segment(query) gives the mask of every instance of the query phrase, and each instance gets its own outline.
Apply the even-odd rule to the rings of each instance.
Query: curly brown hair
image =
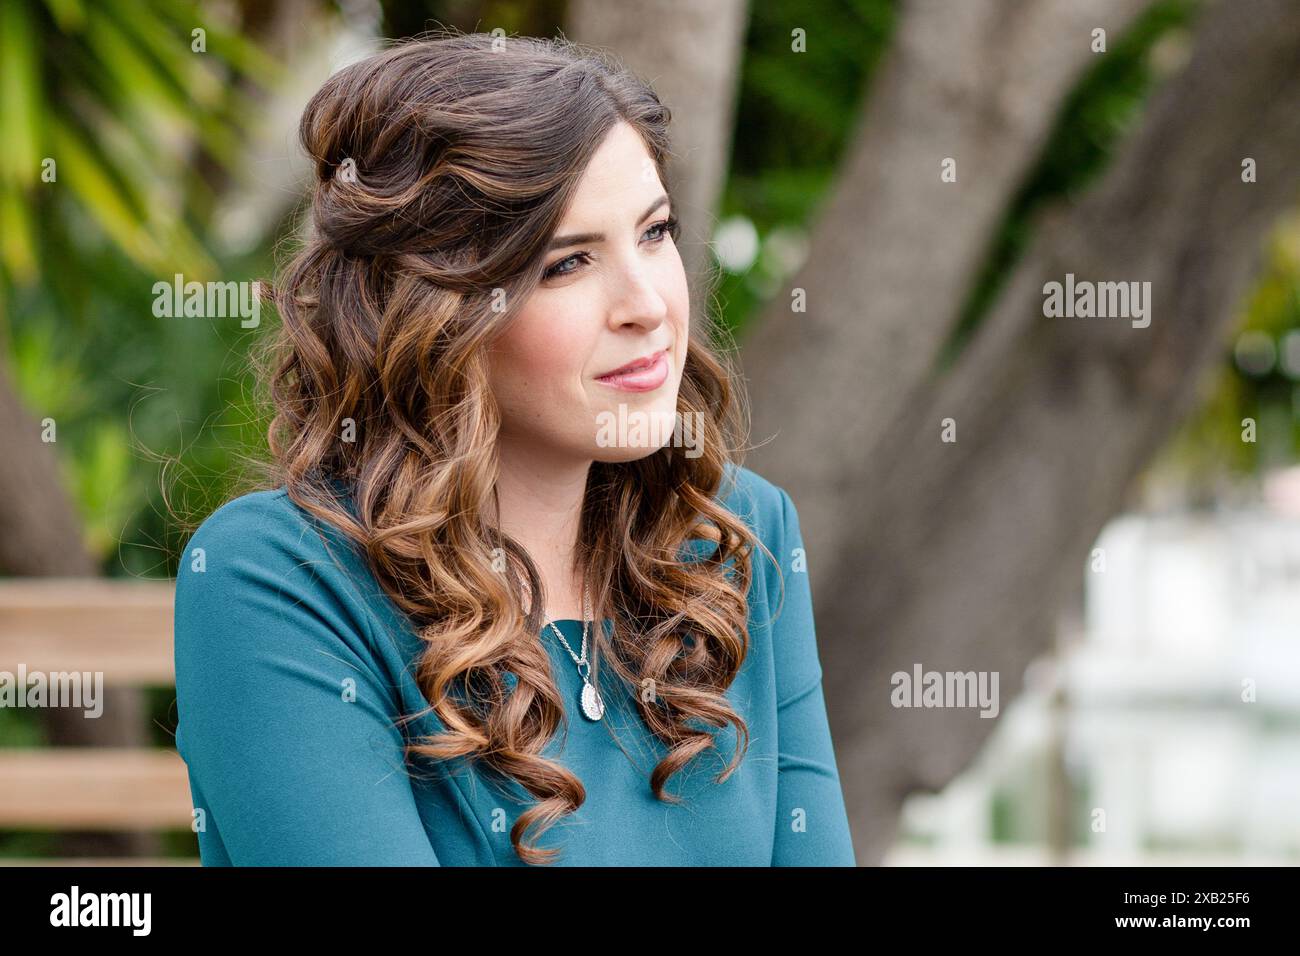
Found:
[[[446,732],[410,741],[406,752],[438,760],[465,757],[518,784],[536,799],[510,831],[515,852],[527,863],[552,862],[558,851],[538,849],[535,838],[586,800],[582,782],[562,765],[540,755],[566,715],[542,642],[543,612],[540,577],[527,552],[488,520],[497,476],[499,413],[489,386],[485,352],[540,281],[545,251],[592,155],[616,122],[638,131],[666,184],[669,112],[649,86],[606,54],[568,41],[452,33],[400,42],[331,76],[306,107],[298,133],[316,169],[311,208],[312,232],[271,291],[281,322],[259,362],[273,412],[269,435],[271,483],[285,486],[293,502],[354,540],[385,591],[425,641],[415,678]],[[687,723],[738,728],[736,755],[717,780],[731,776],[748,748],[748,728],[724,696],[749,650],[747,599],[755,535],[717,499],[729,467],[737,467],[745,404],[717,330],[692,320],[677,409],[703,423],[702,455],[665,445],[637,461],[592,464],[581,514],[577,552],[597,619],[613,623],[607,634],[598,626],[592,656],[593,681],[604,659],[628,687],[647,728],[669,747],[649,778],[656,798],[676,802],[665,782],[716,742],[708,730]],[[352,507],[342,507],[331,483],[343,481],[352,489]],[[693,540],[707,545],[691,557],[682,549]]]

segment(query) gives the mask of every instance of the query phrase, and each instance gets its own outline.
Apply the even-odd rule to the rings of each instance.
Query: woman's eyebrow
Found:
[[[592,244],[605,241],[606,237],[603,233],[584,233],[557,237],[551,240],[547,247],[548,251],[575,245]],[[650,216],[658,209],[669,202],[669,197],[665,194],[656,199],[641,216],[637,221],[638,225]]]

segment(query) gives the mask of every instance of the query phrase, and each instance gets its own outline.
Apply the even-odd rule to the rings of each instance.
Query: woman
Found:
[[[650,89],[604,55],[564,42],[454,34],[404,43],[336,73],[307,105],[299,135],[315,166],[313,233],[275,292],[283,325],[265,373],[274,407],[270,485],[227,502],[203,522],[182,554],[176,593],[177,747],[187,762],[204,865],[854,865],[854,858],[828,726],[797,516],[789,496],[732,459],[738,414],[734,382],[692,312],[665,175],[668,113]]]

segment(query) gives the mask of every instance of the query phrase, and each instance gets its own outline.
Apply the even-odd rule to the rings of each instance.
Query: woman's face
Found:
[[[668,232],[671,213],[665,191],[649,152],[632,126],[622,123],[613,128],[593,157],[547,253],[544,278],[489,353],[490,381],[502,415],[501,441],[526,454],[615,462],[642,458],[673,440],[677,396],[687,350],[690,294],[674,238]]]

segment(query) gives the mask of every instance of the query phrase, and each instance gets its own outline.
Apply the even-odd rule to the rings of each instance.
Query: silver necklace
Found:
[[[588,620],[593,614],[589,603],[586,588],[584,583],[583,598],[583,609],[584,617],[581,655],[576,655],[554,622],[547,622],[576,664],[583,683],[580,699],[582,713],[590,720],[597,721],[602,718],[604,710],[603,701],[599,693],[589,680],[590,663],[587,657]]]

